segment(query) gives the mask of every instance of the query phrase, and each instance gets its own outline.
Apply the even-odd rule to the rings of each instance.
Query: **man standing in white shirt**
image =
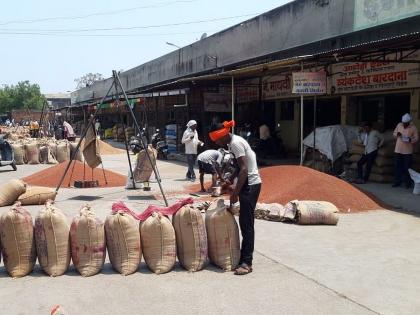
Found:
[[[256,155],[246,140],[239,136],[230,133],[230,130],[235,124],[234,120],[213,126],[209,135],[210,139],[223,148],[228,147],[230,152],[234,155],[239,167],[239,173],[237,173],[237,182],[235,188],[231,193],[230,200],[231,206],[239,200],[240,202],[240,209],[239,220],[242,236],[241,256],[239,264],[235,269],[235,275],[245,275],[252,272],[252,264],[255,238],[254,223],[254,213],[261,189],[261,180],[258,169]],[[233,178],[229,179],[232,183]]]
[[[197,155],[197,149],[198,145],[202,146],[204,143],[198,139],[197,126],[197,122],[194,120],[190,120],[187,124],[187,128],[184,133],[182,138],[182,142],[185,146],[185,153],[187,157],[188,167],[188,171],[185,177],[193,182],[197,179],[194,171],[194,167]]]
[[[358,178],[356,183],[360,184],[364,184],[369,180],[370,174],[378,152],[378,149],[384,144],[384,139],[382,135],[377,131],[372,128],[372,123],[368,122],[365,122],[362,127],[359,133],[358,138],[359,143],[363,144],[365,149],[364,153],[360,159],[357,164],[358,170]],[[366,167],[365,170],[362,169],[366,163]]]

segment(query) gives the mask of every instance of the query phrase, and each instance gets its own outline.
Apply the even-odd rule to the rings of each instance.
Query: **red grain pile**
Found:
[[[64,162],[59,164],[41,171],[40,171],[22,179],[25,182],[30,185],[49,187],[57,187],[62,176],[67,166],[68,162]],[[104,169],[107,181],[106,185],[103,173],[102,168],[95,168],[93,171],[93,180],[98,180],[100,187],[114,187],[125,186],[126,182],[126,176]],[[78,180],[83,180],[84,168],[84,163],[75,160],[71,165],[69,170],[66,175],[61,187],[65,188],[74,185],[74,182]],[[86,165],[85,170],[85,180],[92,180],[92,169]]]
[[[377,200],[348,183],[340,179],[306,167],[294,166],[275,166],[260,169],[260,173],[263,182],[259,202],[285,204],[290,201],[295,200],[310,200],[327,201],[332,203],[338,207],[341,212],[357,212],[361,211],[382,209],[384,207]],[[194,192],[199,191],[200,186],[196,184],[188,187],[189,192]]]

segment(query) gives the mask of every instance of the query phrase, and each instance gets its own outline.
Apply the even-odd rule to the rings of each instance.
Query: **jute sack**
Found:
[[[364,154],[365,150],[364,146],[355,145],[354,144],[349,152],[353,155],[356,154],[360,155]]]
[[[371,173],[369,179],[371,181],[379,183],[389,183],[393,182],[394,178],[394,176],[393,175],[381,174]]]
[[[62,142],[57,145],[57,154],[56,159],[58,162],[59,163],[70,160],[70,149],[68,143]]]
[[[187,270],[192,272],[202,270],[207,259],[208,253],[207,235],[206,233],[205,224],[200,211],[189,205],[188,205],[181,208],[173,217],[173,225],[175,230],[177,246],[177,253],[180,264]]]
[[[123,275],[128,275],[137,271],[141,260],[142,253],[138,221],[129,214],[119,211],[110,215],[106,218],[105,225],[106,244],[107,246],[109,258],[112,265],[115,270]]]
[[[40,164],[46,164],[48,160],[49,148],[47,145],[41,145],[39,148],[39,160]]]
[[[15,163],[16,165],[20,165],[25,164],[25,152],[24,145],[22,144],[11,144],[12,149],[14,153],[14,157]]]
[[[171,271],[176,261],[176,246],[175,231],[169,219],[155,211],[149,218],[140,225],[142,248],[145,261],[150,270],[157,274],[165,273]]]
[[[297,215],[297,220],[298,224],[305,225],[314,225],[318,224],[333,225],[337,225],[339,218],[337,213],[339,212],[336,206],[329,202],[321,201],[300,201],[296,200],[289,202],[286,206],[286,208],[295,208]]]
[[[25,145],[25,149],[27,162],[29,164],[39,164],[39,150],[37,144],[38,143],[29,143]]]
[[[84,159],[82,150],[82,146],[80,146],[74,158],[74,160],[81,161],[79,162],[84,162]],[[76,151],[77,145],[77,143],[70,143],[70,156],[73,157],[73,156]]]
[[[53,142],[49,142],[48,145],[50,149],[50,151],[55,160],[57,159],[57,144]]]
[[[10,210],[2,214],[0,220],[1,242],[4,264],[6,269],[10,276],[15,277],[22,277],[30,273],[33,269],[36,259],[36,255],[34,237],[34,230],[31,215],[17,202]]]
[[[147,151],[151,159],[152,163],[150,163],[149,159],[145,150],[141,150],[137,156],[137,160],[136,165],[134,172],[134,175],[135,181],[141,183],[149,181],[150,178],[153,172],[153,170],[156,164],[157,151],[149,145]]]
[[[378,156],[387,157],[393,157],[394,154],[395,144],[389,144],[387,145],[382,147],[378,149]]]
[[[354,154],[352,155],[351,155],[349,159],[347,160],[351,162],[355,162],[357,163],[360,159],[363,156],[359,154]]]
[[[106,253],[106,245],[104,223],[100,220],[99,220],[90,206],[86,205],[80,210],[79,214],[73,219],[70,230],[71,248],[71,254],[73,263],[80,274],[85,277],[92,276],[100,272],[104,264]]]
[[[377,156],[375,160],[375,165],[376,165],[380,167],[387,166],[393,166],[395,163],[393,158],[389,158],[381,156]]]
[[[16,179],[12,179],[5,184],[0,186],[0,207],[2,206],[6,206],[11,205],[16,201],[21,194],[25,193],[26,189],[26,185],[23,181]]]
[[[387,166],[379,167],[375,165],[373,165],[372,169],[372,173],[380,174],[381,175],[393,175],[395,170],[396,169],[392,166]]]
[[[25,193],[19,196],[18,201],[23,205],[41,205],[45,204],[48,200],[50,200],[54,201],[56,197],[56,193],[55,189],[46,187],[39,187],[36,186],[32,187],[28,187]]]
[[[240,249],[239,230],[236,221],[231,213],[227,209],[222,198],[212,204],[207,211],[205,220],[208,240],[208,249],[210,261],[215,265],[227,271],[233,270],[239,263],[240,257]]]
[[[44,208],[41,209],[35,220],[35,236],[38,259],[41,266],[45,273],[53,277],[63,275],[68,269],[71,256],[70,251],[69,228],[66,217],[59,209],[54,206],[52,202],[47,202]]]

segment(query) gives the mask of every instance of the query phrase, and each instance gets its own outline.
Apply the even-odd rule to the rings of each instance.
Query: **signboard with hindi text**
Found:
[[[267,100],[277,99],[281,98],[290,97],[292,96],[291,79],[291,75],[288,74],[284,75],[277,75],[264,77],[262,81],[262,99]]]
[[[351,93],[368,92],[386,90],[404,89],[411,88],[420,87],[420,64],[410,63],[392,63],[384,61],[376,62],[361,62],[336,64],[331,67],[332,76],[331,81],[331,94]],[[409,57],[414,60],[420,57],[418,53]]]
[[[318,94],[326,94],[327,90],[326,85],[327,87],[326,80],[326,74],[323,70],[322,72],[294,72],[292,75],[293,86],[292,93],[295,94],[307,94],[311,95]]]

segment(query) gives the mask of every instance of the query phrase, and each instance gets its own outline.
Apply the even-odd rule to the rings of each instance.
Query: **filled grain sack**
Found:
[[[14,157],[15,163],[16,165],[20,165],[25,164],[25,149],[23,144],[19,144],[15,143],[17,144],[11,144],[12,149],[14,153]]]
[[[57,145],[57,154],[56,159],[58,162],[59,163],[70,160],[70,150],[69,146],[67,142],[62,142]]]
[[[390,174],[381,174],[371,173],[369,179],[370,181],[380,183],[390,183],[394,181],[394,176]]]
[[[2,206],[6,206],[11,205],[17,200],[20,195],[26,192],[26,184],[22,181],[17,179],[13,179],[7,182],[7,183],[0,186],[0,207]]]
[[[71,254],[74,266],[81,275],[85,277],[94,275],[100,272],[104,264],[106,253],[106,245],[104,224],[95,214],[90,206],[86,205],[80,210],[79,214],[73,219],[70,230],[71,248]]]
[[[207,259],[208,251],[207,237],[205,225],[200,211],[192,206],[188,205],[181,208],[173,217],[173,225],[175,230],[177,246],[177,253],[180,264],[187,270],[192,272],[202,270]]]
[[[362,155],[358,154],[354,154],[350,156],[348,160],[350,162],[357,162],[361,159]]]
[[[169,219],[157,212],[155,212],[145,220],[147,221],[142,222],[140,226],[142,249],[145,261],[150,270],[157,274],[165,273],[171,271],[176,261],[176,246],[175,231]]]
[[[363,155],[365,152],[365,147],[362,145],[356,145],[354,143],[350,150],[350,154],[355,155],[355,154],[359,155]]]
[[[70,248],[69,227],[66,216],[51,202],[47,202],[45,206],[40,211],[35,220],[35,237],[37,253],[39,262],[44,272],[53,277],[63,275],[68,269],[71,257]]]
[[[46,145],[41,145],[39,148],[39,160],[40,164],[46,164],[48,161],[49,151],[49,147]]]
[[[76,150],[78,144],[76,143],[70,143],[70,147],[71,157],[75,160],[82,162],[84,162],[84,159],[82,150],[82,146],[81,145],[75,154]]]
[[[149,144],[148,149],[146,153],[146,150],[142,150],[138,153],[137,157],[136,166],[134,170],[134,174],[135,181],[141,183],[149,181],[150,178],[153,172],[154,168],[156,164],[157,151],[151,146]],[[150,161],[147,155],[149,155],[150,158],[152,162],[151,164]]]
[[[31,214],[23,208],[17,203],[8,211],[4,212],[0,218],[1,246],[5,268],[11,277],[22,277],[30,273],[33,269],[36,259],[36,254],[34,238],[34,231]]]
[[[386,145],[378,149],[378,156],[387,157],[393,157],[395,148],[395,143],[391,143]]]
[[[100,165],[102,161],[100,153],[100,149],[99,140],[98,141],[97,136],[93,122],[88,128],[84,141],[83,150],[83,156],[90,168],[95,168]]]
[[[27,161],[27,164],[39,164],[39,151],[37,143],[33,142],[34,143],[29,143],[25,145],[25,153]]]
[[[57,159],[57,144],[54,142],[49,142],[48,145],[50,149],[50,151],[52,155],[55,158],[53,159]]]
[[[212,204],[207,211],[205,220],[208,240],[208,250],[210,261],[215,265],[224,270],[231,271],[238,266],[240,258],[240,248],[239,231],[237,223],[232,214],[228,211],[223,199],[220,199]]]
[[[315,225],[319,224],[330,225],[337,225],[339,218],[337,213],[339,212],[336,206],[329,202],[321,201],[303,201],[295,200],[288,203],[285,207],[288,209],[295,209],[297,214],[296,221],[297,219],[298,224],[305,225]]]
[[[395,163],[393,158],[391,157],[389,157],[377,156],[375,160],[375,165],[380,166],[378,167],[389,166],[393,166]]]
[[[118,211],[113,213],[106,218],[105,225],[106,244],[107,246],[109,258],[112,265],[115,270],[123,275],[128,275],[137,271],[141,260],[142,253],[138,221],[129,214],[122,211]]]
[[[50,200],[54,201],[56,197],[56,193],[55,189],[46,187],[42,187],[35,186],[31,187],[27,187],[26,192],[19,196],[18,201],[23,205],[41,205],[45,204],[48,200]]]

